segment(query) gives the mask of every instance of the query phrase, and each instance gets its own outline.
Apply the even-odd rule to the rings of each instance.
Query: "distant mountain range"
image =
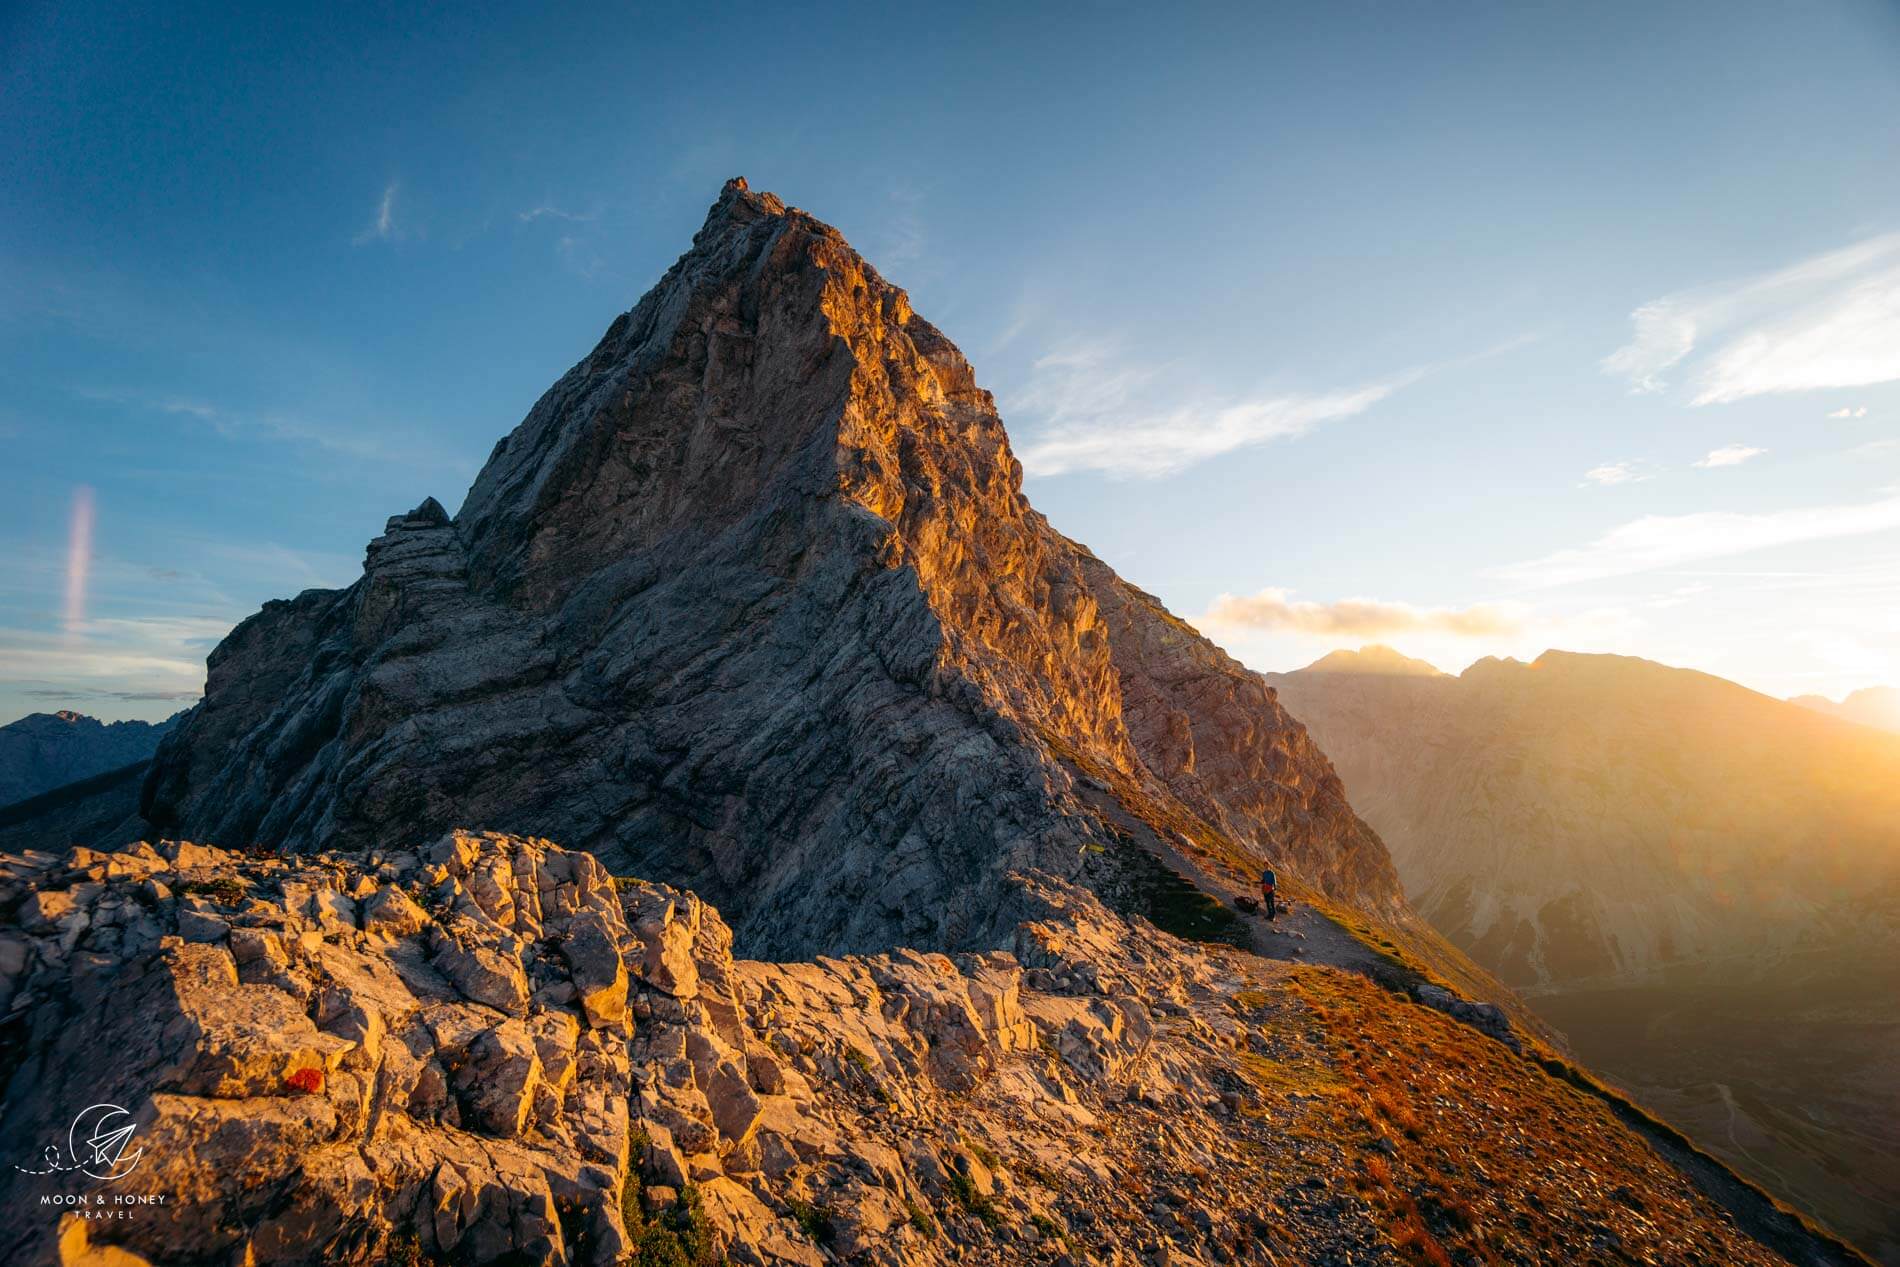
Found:
[[[1900,733],[1900,688],[1881,686],[1856,691],[1837,702],[1820,695],[1804,695],[1794,697],[1788,702],[1828,715],[1865,725]]]
[[[1681,962],[1786,949],[1809,940],[1818,919],[1865,893],[1870,882],[1900,877],[1894,825],[1900,822],[1900,738],[1838,721],[1712,676],[1627,657],[1547,652],[1532,663],[1483,659],[1456,678],[1380,648],[1330,655],[1303,671],[1267,676],[1291,711],[1309,725],[1340,771],[1354,804],[1387,840],[1407,891],[1429,919],[1507,981],[1523,986],[1637,980]]]
[[[184,714],[180,712],[162,722],[124,721],[105,723],[77,712],[62,710],[51,713],[35,713],[0,727],[0,806],[5,806],[101,773],[150,759],[161,740]]]
[[[1736,1164],[1802,1199],[1871,1245],[1900,1251],[1900,1167],[1900,1068],[1890,1060],[1900,1027],[1900,737],[1704,674],[1628,657],[1547,652],[1530,663],[1486,658],[1456,677],[1382,647],[1335,653],[1296,673],[1266,675],[1290,713],[1305,722],[1339,770],[1351,802],[1387,843],[1409,897],[1443,934],[1524,993],[1592,1062],[1629,1082]]]

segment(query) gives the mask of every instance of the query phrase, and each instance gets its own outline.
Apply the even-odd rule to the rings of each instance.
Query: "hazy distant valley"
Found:
[[[1380,647],[1332,655],[1300,672],[1269,675],[1285,704],[1311,728],[1340,771],[1353,804],[1384,837],[1409,895],[1444,934],[1510,983],[1592,1063],[1620,1079],[1726,1159],[1888,1256],[1900,1251],[1900,1064],[1900,816],[1900,737],[1702,674],[1622,657],[1548,653],[1533,663],[1485,660],[1454,677]]]

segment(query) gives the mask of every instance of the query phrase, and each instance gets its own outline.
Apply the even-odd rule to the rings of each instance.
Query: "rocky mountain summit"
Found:
[[[748,948],[785,955],[910,945],[977,949],[1006,944],[1009,877],[1028,868],[1126,892],[1130,849],[1179,853],[1189,865],[1244,875],[1269,856],[1300,883],[1429,937],[1405,908],[1385,848],[1354,814],[1327,759],[1261,682],[1033,511],[993,402],[961,354],[828,226],[736,180],[727,185],[685,256],[499,443],[453,519],[433,499],[387,522],[354,586],[268,603],[210,656],[206,697],[162,749],[143,792],[143,814],[158,832],[292,850],[388,846],[468,822],[555,839],[628,870],[692,888],[721,905]]]
[[[1329,653],[1300,670],[1306,674],[1361,674],[1375,676],[1444,677],[1448,676],[1435,666],[1423,660],[1405,656],[1394,649],[1380,644],[1372,644],[1356,650],[1339,649]]]
[[[0,807],[5,807],[66,785],[149,759],[166,732],[183,716],[182,712],[162,722],[124,721],[106,723],[68,709],[50,713],[35,713],[0,727]]]
[[[1034,875],[1017,888],[1011,949],[951,956],[910,951],[783,964],[735,960],[724,921],[691,893],[614,876],[592,855],[503,834],[451,832],[420,848],[278,856],[177,843],[0,857],[0,1014],[6,1015],[4,1135],[18,1155],[0,1179],[9,1210],[0,1252],[7,1263],[134,1267],[216,1263],[747,1264],[1512,1262],[1827,1263],[1857,1260],[1643,1125],[1555,1062],[1523,1056],[1430,1008],[1395,1000],[1359,975],[1195,946],[1123,920],[1068,882]],[[118,1113],[106,1152],[89,1152],[70,1114],[84,1104]],[[87,1196],[86,1207],[40,1203],[61,1193]]]

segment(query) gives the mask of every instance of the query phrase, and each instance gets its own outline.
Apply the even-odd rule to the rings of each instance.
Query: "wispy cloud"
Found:
[[[98,700],[125,703],[154,702],[170,702],[188,705],[203,696],[201,690],[119,690],[80,686],[46,686],[23,689],[20,694],[29,698],[64,701],[70,703],[88,700]]]
[[[1693,463],[1696,468],[1719,468],[1739,465],[1768,452],[1763,448],[1736,444],[1717,448],[1711,451],[1703,458]]]
[[[1857,419],[1866,417],[1868,412],[1867,407],[1861,406],[1859,407],[1843,407],[1829,412],[1826,416],[1830,419]]]
[[[1324,636],[1381,637],[1404,633],[1429,633],[1481,638],[1518,634],[1525,624],[1526,609],[1517,603],[1482,603],[1460,608],[1414,606],[1407,603],[1354,597],[1325,603],[1293,599],[1289,590],[1269,587],[1249,596],[1219,595],[1195,623],[1201,627],[1278,631]]]
[[[1586,483],[1601,486],[1609,486],[1651,479],[1652,475],[1639,469],[1636,463],[1627,460],[1595,466],[1584,473],[1583,479]]]
[[[82,623],[78,642],[29,629],[0,628],[0,679],[37,698],[68,698],[190,700],[202,692],[207,653],[232,628],[229,621],[215,619],[154,617],[137,619],[92,620]]]
[[[1636,391],[1660,391],[1668,386],[1668,374],[1687,373],[1691,405],[1725,403],[1767,394],[1863,386],[1900,379],[1900,232],[1873,238],[1768,273],[1664,296],[1632,312],[1632,339],[1601,362],[1604,372],[1628,379]]]
[[[872,253],[872,258],[881,271],[917,263],[926,255],[927,241],[921,210],[924,201],[922,194],[910,188],[902,187],[891,190],[889,197],[891,211]]]
[[[533,208],[520,212],[517,217],[520,221],[529,223],[544,219],[556,219],[569,222],[582,223],[596,219],[598,212],[579,213],[567,211],[549,203],[544,203]]]
[[[1043,477],[1093,469],[1117,478],[1157,478],[1235,450],[1306,433],[1324,423],[1362,413],[1418,377],[1416,372],[1387,381],[1327,392],[1270,392],[1232,398],[1195,394],[1168,405],[1153,402],[1168,366],[1140,363],[1118,355],[1108,344],[1077,345],[1038,359],[1028,386],[1010,396],[1007,408],[1040,424],[1018,453],[1027,473]]]
[[[1714,587],[1706,583],[1699,582],[1676,587],[1669,593],[1647,600],[1646,606],[1657,609],[1665,609],[1683,606],[1713,591]]]
[[[389,240],[395,232],[394,210],[398,186],[397,182],[391,181],[384,188],[372,223],[353,239],[353,244],[360,245],[375,241]]]
[[[1647,516],[1616,527],[1585,546],[1558,551],[1543,557],[1489,570],[1486,576],[1534,587],[1548,587],[1637,573],[1790,544],[1859,536],[1900,528],[1900,495],[1869,503],[1802,508],[1768,513],[1701,512],[1675,516]]]
[[[600,207],[587,211],[570,211],[547,200],[535,206],[517,213],[516,219],[524,225],[543,225],[555,230],[554,251],[562,266],[575,275],[587,279],[596,278],[606,264],[596,248],[588,227],[602,215]]]
[[[355,459],[466,467],[468,462],[405,443],[400,427],[369,431],[309,420],[283,411],[232,408],[200,399],[173,394],[107,386],[82,386],[71,389],[81,399],[146,409],[203,423],[220,436],[232,440],[270,440]]]

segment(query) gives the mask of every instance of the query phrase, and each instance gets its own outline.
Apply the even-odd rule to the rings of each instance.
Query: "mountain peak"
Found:
[[[781,199],[769,192],[752,190],[744,176],[736,176],[726,181],[707,216],[708,227],[723,219],[732,218],[736,212],[754,217],[784,215],[788,209]]]
[[[0,805],[8,805],[86,778],[147,759],[176,718],[155,724],[135,720],[106,723],[71,708],[31,714],[0,727]]]
[[[1448,676],[1426,661],[1405,656],[1392,647],[1381,644],[1370,644],[1355,650],[1340,649],[1329,653],[1299,671],[1309,673],[1344,673],[1430,677]]]
[[[975,460],[967,470],[1012,500],[1020,477],[987,393],[977,390],[968,362],[831,227],[736,178],[726,184],[690,247],[636,306],[615,320],[594,350],[548,391],[520,425],[496,446],[455,520],[477,582],[503,587],[514,601],[544,608],[560,602],[598,563],[652,548],[673,535],[732,525],[772,504],[796,518],[817,498],[848,497],[880,517],[894,518],[910,491],[933,487],[902,468],[923,449],[895,452],[900,431],[954,446]]]
[[[1819,695],[1802,695],[1791,698],[1789,702],[1818,713],[1885,730],[1900,732],[1900,688],[1888,686],[1875,686],[1855,690],[1838,701]]]
[[[421,838],[459,822],[542,836],[699,890],[724,904],[751,945],[777,952],[1000,944],[1013,926],[1018,878],[1033,870],[1125,892],[1139,851],[1250,876],[1265,855],[1303,883],[1392,918],[1407,918],[1384,846],[1352,813],[1331,766],[1263,683],[1050,526],[1028,503],[997,407],[961,353],[831,227],[736,179],[725,184],[690,247],[495,448],[452,522],[429,502],[385,525],[355,586],[273,603],[238,627],[211,657],[205,703],[161,752],[142,796],[145,815],[168,833],[301,849]]]

